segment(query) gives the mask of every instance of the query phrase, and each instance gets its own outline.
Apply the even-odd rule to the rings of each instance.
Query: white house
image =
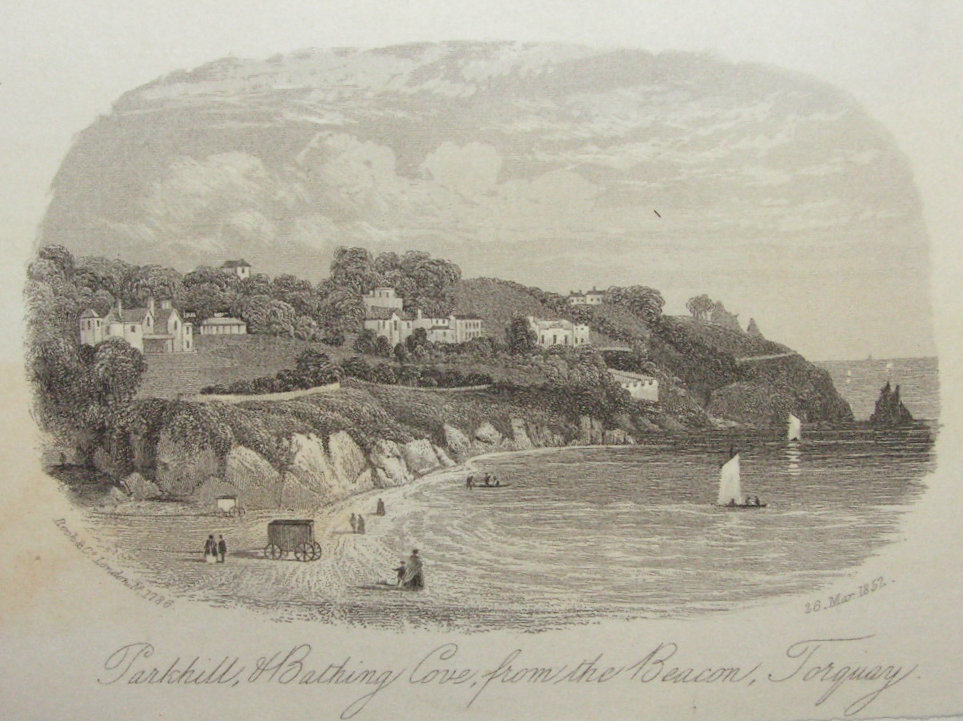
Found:
[[[252,266],[243,259],[237,260],[229,260],[224,262],[220,268],[222,272],[224,272],[236,275],[239,279],[243,280],[250,277]]]
[[[603,303],[605,298],[605,291],[600,291],[593,287],[593,289],[584,293],[580,291],[573,291],[569,294],[568,301],[570,305],[599,305]]]
[[[483,322],[479,317],[471,315],[452,314],[447,317],[427,317],[418,309],[414,316],[403,310],[403,299],[397,296],[393,288],[382,287],[375,289],[363,297],[366,313],[364,328],[372,331],[377,335],[385,337],[393,346],[404,342],[416,329],[425,329],[429,342],[454,344],[465,342],[481,336],[483,332]]]
[[[162,300],[159,309],[151,296],[146,307],[125,310],[120,301],[103,318],[93,309],[85,310],[80,319],[80,335],[81,343],[94,346],[110,337],[121,338],[143,353],[158,353],[189,352],[194,350],[193,324],[184,321],[169,300]]]
[[[632,398],[638,400],[646,400],[656,402],[659,400],[659,384],[658,379],[650,376],[613,369],[609,369],[609,372],[612,376],[623,388],[627,390]]]
[[[368,311],[364,320],[364,328],[373,331],[376,335],[384,337],[394,346],[405,341],[412,334],[414,317],[400,309],[377,307],[372,307]]]
[[[566,320],[543,320],[529,316],[528,321],[531,328],[536,333],[536,343],[541,347],[546,348],[558,345],[568,347],[580,347],[589,344],[589,325],[579,324]]]
[[[403,299],[396,295],[395,289],[390,287],[377,287],[370,292],[365,294],[362,298],[366,313],[366,316],[370,312],[372,308],[384,308],[395,309],[401,311],[403,308]]]
[[[236,335],[247,334],[247,323],[240,319],[223,315],[216,315],[201,322],[199,330],[201,335]]]

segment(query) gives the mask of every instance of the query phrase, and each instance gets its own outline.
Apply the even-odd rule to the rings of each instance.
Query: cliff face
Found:
[[[403,485],[421,476],[483,453],[575,444],[633,445],[636,440],[622,429],[605,429],[597,419],[583,415],[570,440],[549,427],[518,417],[509,418],[512,436],[505,436],[487,419],[473,428],[460,428],[447,423],[442,426],[443,445],[436,444],[429,438],[419,438],[403,443],[383,438],[376,441],[366,453],[348,431],[336,431],[325,437],[310,433],[292,435],[288,467],[279,470],[260,454],[242,445],[233,446],[219,465],[213,447],[189,453],[163,433],[157,450],[156,486],[135,472],[121,484],[127,489],[137,489],[137,499],[151,496],[191,500],[202,506],[212,506],[218,495],[236,495],[243,506],[250,509],[278,508],[308,511],[372,489]]]

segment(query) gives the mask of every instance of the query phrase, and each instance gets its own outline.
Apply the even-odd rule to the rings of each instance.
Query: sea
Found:
[[[814,364],[828,371],[838,392],[850,405],[857,420],[867,420],[873,411],[881,389],[887,381],[900,387],[901,399],[915,419],[938,420],[940,407],[938,361],[933,357],[918,358],[875,359],[836,361],[819,361]]]
[[[736,610],[771,598],[816,590],[849,573],[898,537],[899,521],[925,490],[925,476],[933,467],[931,426],[924,423],[897,431],[878,432],[868,428],[829,431],[805,430],[801,442],[788,442],[777,433],[714,433],[645,442],[637,446],[548,450],[502,456],[479,462],[479,471],[497,474],[501,487],[467,489],[461,482],[427,483],[413,494],[405,517],[395,519],[385,543],[402,549],[416,543],[425,559],[427,580],[443,584],[446,613],[470,624],[538,628],[600,617],[681,617]],[[731,509],[715,506],[721,467],[732,449],[740,454],[743,492],[769,505],[763,508]]]
[[[755,432],[714,431],[701,435],[643,440],[638,446],[541,450],[478,461],[478,472],[496,473],[503,486],[470,490],[460,483],[425,484],[411,496],[408,513],[394,522],[385,543],[401,548],[417,544],[425,560],[428,586],[434,576],[443,588],[429,608],[441,602],[449,619],[482,627],[519,626],[533,629],[601,617],[683,617],[730,611],[792,594],[813,593],[850,574],[888,544],[898,542],[900,523],[926,488],[926,477],[934,468],[933,444],[939,415],[938,365],[935,358],[822,362],[840,393],[850,404],[857,420],[868,420],[883,384],[900,385],[902,399],[918,422],[903,430],[874,430],[866,424],[835,430],[804,427],[801,442],[787,442],[783,431]],[[733,451],[740,453],[743,492],[768,505],[762,509],[728,509],[715,506],[721,466]]]

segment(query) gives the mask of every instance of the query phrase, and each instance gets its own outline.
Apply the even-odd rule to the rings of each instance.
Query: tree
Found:
[[[754,318],[750,318],[749,324],[748,324],[746,332],[748,335],[761,338],[763,337]]]
[[[37,256],[39,259],[49,261],[55,265],[63,276],[68,279],[73,276],[75,269],[75,261],[73,255],[63,245],[48,245],[39,249]]]
[[[661,316],[664,305],[664,299],[658,290],[644,286],[637,285],[622,288],[613,286],[606,291],[605,299],[607,303],[620,304],[647,323],[656,323]]]
[[[515,355],[530,353],[535,349],[537,340],[537,335],[525,317],[514,316],[506,330],[506,343],[510,352]]]
[[[305,315],[301,315],[296,318],[293,325],[293,331],[294,337],[304,340],[314,340],[318,333],[318,325],[313,319]]]
[[[395,358],[399,364],[404,364],[408,359],[409,355],[409,351],[404,343],[399,343],[394,346],[393,353]]]
[[[356,352],[363,354],[374,354],[377,336],[373,330],[369,329],[364,329],[356,338],[352,347]]]
[[[122,339],[115,337],[110,337],[96,346],[93,359],[92,370],[95,394],[100,403],[110,408],[115,408],[129,401],[135,394],[147,365],[141,352]]]
[[[334,289],[319,302],[319,310],[321,321],[326,333],[350,333],[360,331],[363,325],[365,310],[360,296],[349,292],[343,289]]]
[[[379,363],[371,369],[371,380],[374,382],[384,384],[397,384],[397,378],[393,368],[384,363]]]
[[[710,315],[710,320],[713,324],[741,332],[742,330],[738,320],[738,314],[734,314],[727,311],[724,305],[721,301],[716,301]]]
[[[376,355],[386,358],[391,356],[393,348],[389,340],[383,336],[377,336],[374,343],[373,352]]]
[[[364,380],[371,380],[371,367],[362,357],[354,356],[341,362],[341,370],[344,375],[355,377]]]
[[[366,249],[358,247],[338,247],[335,251],[333,260],[330,266],[330,279],[332,286],[356,296],[360,296],[369,291],[376,286],[379,280],[370,252]]]
[[[339,379],[340,373],[327,354],[313,349],[309,349],[301,353],[296,360],[295,370],[298,375],[310,381],[309,385],[322,385],[334,382]]]
[[[715,304],[708,295],[703,294],[689,299],[686,306],[692,316],[697,320],[707,320]]]
[[[417,348],[423,347],[428,343],[427,332],[425,328],[415,328],[405,341],[406,346],[408,351],[413,351]]]

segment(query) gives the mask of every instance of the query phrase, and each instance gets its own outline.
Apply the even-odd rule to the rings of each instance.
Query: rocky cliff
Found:
[[[196,436],[180,442],[170,431],[162,431],[157,442],[155,467],[142,467],[120,482],[132,499],[171,498],[188,500],[210,508],[218,495],[236,495],[244,508],[275,508],[308,511],[372,489],[404,485],[421,476],[486,453],[578,444],[634,445],[634,437],[621,428],[605,428],[600,420],[586,415],[579,418],[578,423],[561,429],[518,416],[482,420],[461,426],[443,421],[432,436],[414,438],[404,442],[387,438],[364,438],[356,431],[338,430],[325,434],[298,431],[285,440],[286,453],[281,463],[237,442],[219,459],[215,442],[196,444]],[[511,432],[503,433],[495,425],[507,425]],[[143,439],[132,439],[132,445],[143,444]]]

